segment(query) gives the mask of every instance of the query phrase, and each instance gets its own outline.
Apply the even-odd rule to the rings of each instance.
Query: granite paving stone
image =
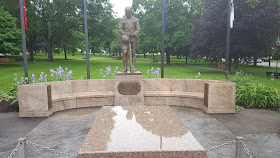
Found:
[[[232,140],[237,136],[244,136],[244,142],[254,158],[275,158],[280,157],[280,114],[270,110],[250,109],[245,109],[244,111],[233,114],[207,114],[202,110],[185,107],[179,107],[171,106],[172,109],[201,145],[206,149],[225,143]],[[26,136],[27,140],[31,141],[38,144],[68,153],[73,153],[77,154],[80,148],[101,108],[99,107],[95,107],[93,108],[86,108],[76,109],[58,112],[47,118],[18,118],[18,113],[4,114],[0,114],[0,158],[7,158],[17,144],[17,139]],[[46,151],[27,145],[28,153],[28,158],[66,158],[67,156],[60,155]],[[207,154],[209,158],[234,158],[235,150],[235,144],[220,148],[212,152],[208,152]],[[248,157],[244,151],[243,156],[244,158]],[[18,158],[18,152],[15,157]]]

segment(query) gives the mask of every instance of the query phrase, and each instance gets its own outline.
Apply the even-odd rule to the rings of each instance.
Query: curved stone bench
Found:
[[[235,87],[235,83],[231,82],[218,81],[214,80],[187,79],[144,79],[144,93],[145,105],[155,106],[170,105],[181,106],[185,106],[202,109],[208,113],[235,113],[235,96],[236,91]]]
[[[40,117],[49,116],[54,112],[70,109],[98,106],[115,106],[115,79],[92,79],[90,80],[81,80],[61,81],[42,83],[38,83],[27,85],[22,85],[18,86],[19,112],[19,117]],[[183,79],[143,79],[143,85],[144,105],[151,106],[166,106],[171,105],[192,107],[202,109],[208,113],[235,113],[235,83],[211,80]]]

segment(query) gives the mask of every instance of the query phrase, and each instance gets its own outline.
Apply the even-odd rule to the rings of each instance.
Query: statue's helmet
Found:
[[[129,41],[129,37],[127,35],[123,35],[121,39],[123,43],[128,43]]]

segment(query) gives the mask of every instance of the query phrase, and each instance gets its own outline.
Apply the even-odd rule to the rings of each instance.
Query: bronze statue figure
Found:
[[[123,61],[124,67],[123,72],[127,72],[127,60],[129,54],[130,66],[130,72],[135,72],[135,65],[136,59],[135,52],[136,54],[138,36],[141,30],[140,28],[139,21],[138,19],[133,16],[132,15],[132,8],[130,7],[126,7],[125,10],[125,14],[122,19],[121,19],[119,28],[119,32],[121,35],[121,37],[123,45]]]

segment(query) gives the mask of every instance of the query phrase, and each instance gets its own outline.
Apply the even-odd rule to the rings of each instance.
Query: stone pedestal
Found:
[[[115,85],[115,106],[139,106],[144,105],[143,85],[143,76],[141,72],[137,71],[138,72],[132,73],[128,72],[128,73],[119,72],[116,74]]]
[[[78,153],[78,158],[155,158],[206,158],[207,156],[206,150],[201,145],[195,138],[189,130],[176,115],[169,106],[120,106],[108,107],[104,106],[100,111],[98,116],[95,121]]]

